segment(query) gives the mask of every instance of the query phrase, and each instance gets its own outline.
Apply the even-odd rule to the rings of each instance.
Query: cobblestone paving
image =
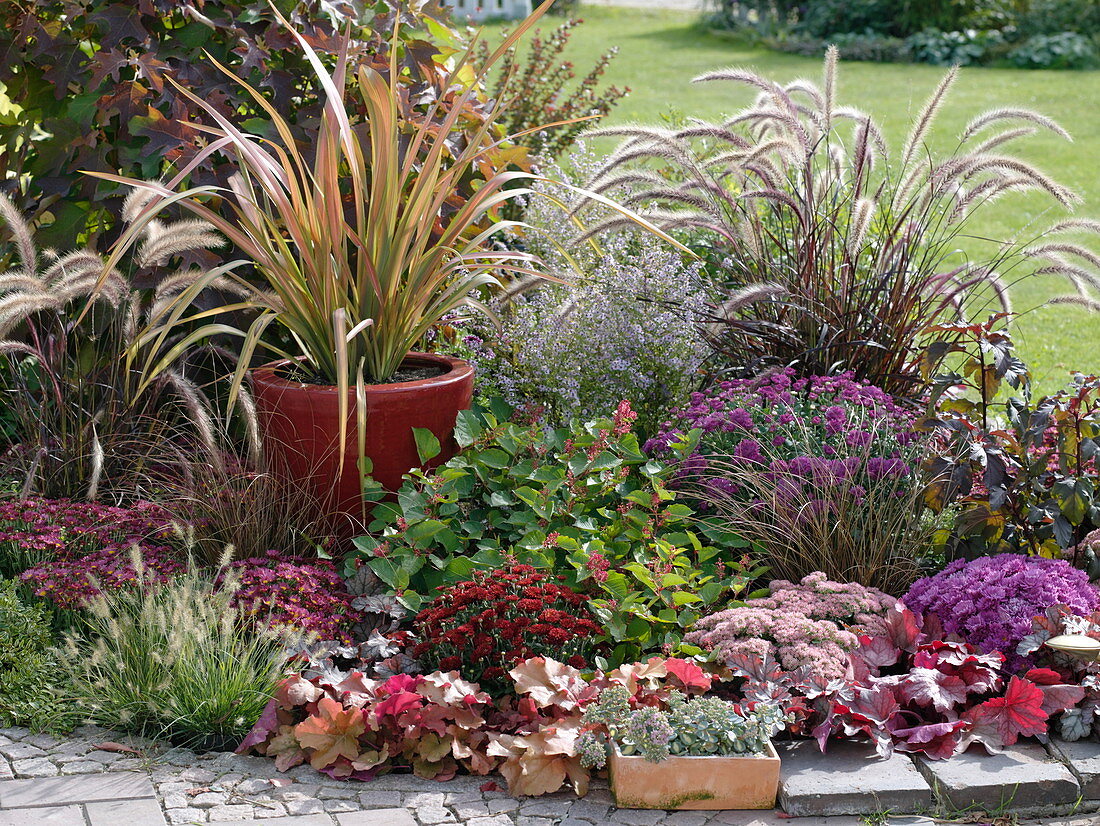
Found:
[[[92,727],[83,727],[64,740],[19,729],[0,729],[0,826],[163,826],[169,824],[264,821],[272,826],[591,826],[604,823],[626,826],[860,826],[867,821],[851,816],[790,818],[779,812],[666,812],[615,809],[606,786],[598,783],[583,800],[564,793],[537,798],[515,799],[499,788],[481,788],[498,779],[462,777],[441,784],[407,775],[386,775],[368,783],[333,780],[303,765],[281,774],[267,758],[221,753],[200,754],[119,735]],[[1100,815],[1081,815],[1069,818],[1047,818],[1032,822],[1046,826],[1098,826]],[[103,743],[121,743],[139,754],[99,749]]]

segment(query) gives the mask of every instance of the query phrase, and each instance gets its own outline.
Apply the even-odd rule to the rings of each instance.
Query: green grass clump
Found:
[[[169,740],[179,745],[200,748],[232,748],[255,723],[287,669],[284,639],[272,633],[255,632],[232,605],[233,582],[224,582],[217,587],[196,573],[187,573],[162,586],[138,587],[101,595],[92,603],[84,630],[65,639],[66,658],[73,668],[71,691],[76,707],[88,718],[101,726]]]

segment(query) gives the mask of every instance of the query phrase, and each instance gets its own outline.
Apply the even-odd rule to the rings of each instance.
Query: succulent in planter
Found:
[[[579,746],[583,765],[600,768],[606,764],[607,747],[612,744],[622,756],[639,756],[656,763],[675,757],[753,755],[770,756],[770,737],[784,727],[786,720],[783,710],[773,705],[759,704],[751,711],[716,697],[687,698],[681,693],[670,694],[667,710],[651,706],[631,709],[629,692],[622,686],[613,686],[604,691],[597,702],[588,708],[584,716],[587,729],[581,736]]]

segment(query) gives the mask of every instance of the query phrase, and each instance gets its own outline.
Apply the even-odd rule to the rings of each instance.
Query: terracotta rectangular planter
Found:
[[[774,807],[779,779],[780,758],[769,741],[767,755],[741,756],[674,756],[656,763],[639,756],[623,756],[616,747],[612,749],[608,762],[611,789],[618,808],[707,810],[738,809],[769,809]]]

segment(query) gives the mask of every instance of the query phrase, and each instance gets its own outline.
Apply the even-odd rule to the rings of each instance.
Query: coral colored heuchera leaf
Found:
[[[292,709],[316,701],[322,697],[324,693],[322,689],[300,676],[296,675],[283,681],[275,692],[275,698],[283,709]]]
[[[285,725],[280,727],[279,732],[267,745],[264,753],[268,756],[274,758],[276,769],[281,772],[287,771],[291,768],[300,764],[305,760],[307,755],[301,746],[295,734],[294,727]]]
[[[581,676],[577,669],[549,658],[537,657],[528,660],[508,672],[514,681],[517,693],[528,695],[541,709],[556,706],[568,712],[579,708],[582,703],[595,696],[596,692]]]
[[[486,693],[481,691],[478,685],[463,679],[456,670],[447,673],[435,672],[424,676],[415,690],[431,703],[448,706],[466,706],[491,703],[491,697]]]
[[[539,795],[555,792],[568,781],[577,795],[583,796],[587,791],[589,774],[581,765],[575,749],[576,740],[581,730],[581,720],[577,717],[562,720],[551,726],[545,726],[532,734],[521,736],[502,735],[495,737],[489,747],[488,755],[506,758],[499,770],[509,784],[509,792],[514,795]]]
[[[294,733],[302,747],[314,750],[310,757],[310,764],[316,769],[322,769],[334,763],[342,756],[352,761],[359,756],[360,750],[358,739],[366,730],[366,722],[363,710],[355,708],[345,710],[340,703],[324,696],[318,703],[318,712],[294,727]]]
[[[1046,732],[1047,713],[1042,709],[1044,694],[1038,686],[1018,677],[1013,677],[1009,683],[1004,696],[988,700],[962,713],[962,719],[971,724],[966,739],[980,742],[992,752],[1017,743],[1018,736],[1041,735]]]
[[[669,658],[664,662],[668,675],[675,677],[683,691],[690,694],[695,693],[703,693],[710,689],[713,679],[696,663],[680,658]]]

